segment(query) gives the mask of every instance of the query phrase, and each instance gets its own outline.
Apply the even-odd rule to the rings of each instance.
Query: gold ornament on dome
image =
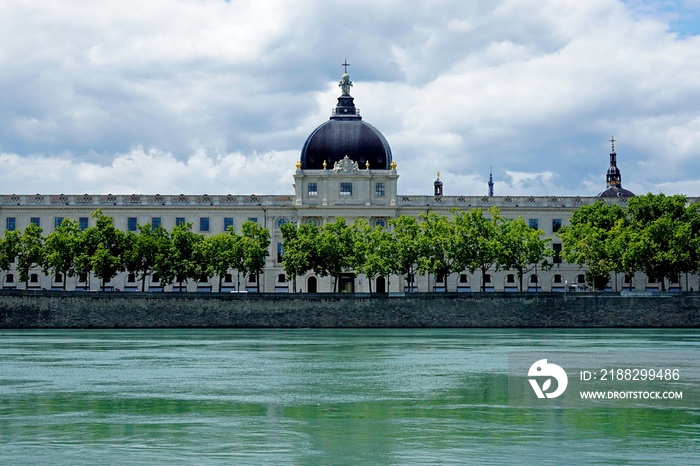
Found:
[[[368,161],[367,160],[365,165],[367,170],[368,168],[369,170],[370,164],[370,162]]]
[[[327,162],[325,159],[323,163],[323,168],[324,170],[327,169]]]
[[[391,167],[394,171],[397,167],[397,163],[394,161],[392,161],[391,166]]]
[[[296,168],[297,170],[301,169],[301,161],[297,161],[296,164]]]

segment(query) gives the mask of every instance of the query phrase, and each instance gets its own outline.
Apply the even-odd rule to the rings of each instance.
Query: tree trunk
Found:
[[[144,292],[146,291],[145,287],[146,273],[144,272],[142,276],[142,290],[140,291]]]
[[[219,275],[219,281],[218,292],[221,293],[223,277],[222,275]]]
[[[521,269],[518,269],[519,287],[519,292],[522,292],[523,277],[523,273]]]
[[[482,271],[482,292],[485,292],[486,285],[485,278],[486,273],[486,269],[482,267],[481,269]]]
[[[367,276],[369,291],[370,295],[372,292],[372,279],[368,277]]]
[[[240,271],[237,270],[237,286],[236,288],[237,292],[240,292]]]

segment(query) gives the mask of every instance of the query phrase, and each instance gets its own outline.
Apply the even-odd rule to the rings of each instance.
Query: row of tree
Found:
[[[282,225],[284,269],[297,291],[296,278],[312,271],[321,276],[333,276],[335,291],[341,272],[363,273],[371,282],[375,277],[407,276],[412,291],[414,273],[430,273],[446,281],[452,273],[481,271],[483,291],[487,270],[511,270],[517,273],[521,290],[524,275],[537,266],[544,270],[551,268],[550,259],[554,253],[542,231],[530,228],[523,219],[504,219],[494,207],[486,213],[479,209],[465,211],[453,210],[451,218],[430,212],[417,218],[402,216],[389,221],[391,228],[375,227],[360,219],[349,225],[341,218],[324,225],[286,223]],[[163,284],[179,283],[180,289],[186,281],[219,276],[219,284],[230,270],[237,270],[240,290],[240,275],[258,275],[263,272],[270,245],[270,231],[252,222],[244,222],[240,236],[231,230],[208,237],[192,232],[190,223],[177,225],[170,231],[148,225],[139,226],[136,232],[124,232],[115,228],[112,219],[98,210],[93,215],[96,225],[82,231],[77,223],[68,219],[45,238],[39,226],[31,224],[23,231],[6,231],[0,243],[0,269],[8,270],[15,261],[20,281],[28,282],[31,268],[41,267],[45,273],[87,277],[92,273],[105,284],[123,270],[136,275],[145,289],[146,278],[156,273]],[[562,255],[567,262],[587,268],[587,282],[597,290],[605,289],[612,273],[621,273],[630,278],[639,270],[665,289],[665,280],[677,282],[682,273],[696,273],[700,265],[700,205],[688,203],[686,197],[647,194],[630,199],[626,208],[600,202],[584,206],[573,212],[569,225],[557,232],[563,242]]]
[[[359,219],[349,225],[342,218],[324,225],[286,223],[281,227],[283,239],[283,261],[285,273],[293,279],[293,286],[296,291],[296,277],[311,271],[321,276],[333,276],[335,291],[340,273],[352,271],[363,274],[368,278],[371,293],[371,281],[378,276],[404,275],[408,277],[410,291],[413,287],[414,273],[431,273],[446,280],[452,274],[467,270],[472,273],[479,269],[482,274],[482,290],[485,286],[485,275],[489,269],[517,271],[521,291],[523,275],[538,265],[545,270],[552,267],[548,259],[554,254],[548,246],[550,239],[544,237],[544,232],[530,228],[523,219],[509,220],[502,217],[494,207],[485,215],[481,209],[466,211],[453,210],[451,218],[433,213],[421,215],[419,220],[410,216],[402,216],[389,221],[391,228],[387,230],[381,226],[371,227],[365,220]]]
[[[617,205],[600,202],[582,207],[573,212],[569,225],[558,232],[563,244],[562,256],[569,262],[588,268],[587,279],[589,285],[600,291],[608,285],[611,273],[622,273],[631,280],[636,272],[643,272],[650,280],[661,284],[661,289],[665,291],[665,280],[678,283],[682,274],[697,272],[700,266],[700,203],[688,203],[687,197],[680,195],[669,196],[650,194],[630,198],[626,210]]]
[[[230,229],[223,233],[207,237],[193,232],[191,223],[178,224],[170,232],[160,227],[154,228],[149,224],[138,226],[137,232],[124,232],[114,227],[112,219],[98,210],[92,216],[95,220],[95,226],[82,230],[77,222],[67,219],[45,238],[39,225],[31,224],[23,231],[6,231],[4,237],[0,242],[0,269],[8,270],[15,261],[19,280],[28,284],[31,268],[41,267],[44,273],[60,274],[65,277],[79,276],[84,281],[93,273],[102,283],[102,287],[119,273],[126,271],[135,275],[141,282],[141,289],[145,290],[146,278],[156,273],[162,285],[178,282],[180,289],[189,279],[200,280],[218,275],[220,290],[222,278],[232,269],[238,272],[238,289],[240,289],[240,274],[257,276],[263,272],[270,243],[269,231],[253,222],[244,222],[240,236]]]

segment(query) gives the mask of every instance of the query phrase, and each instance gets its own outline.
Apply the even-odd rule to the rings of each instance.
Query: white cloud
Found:
[[[474,2],[362,1],[347,3],[271,0],[256,2],[209,0],[103,1],[95,4],[69,0],[40,2],[5,2],[0,5],[0,88],[0,152],[13,155],[0,158],[0,185],[6,190],[69,192],[73,179],[87,189],[144,192],[232,191],[289,192],[293,178],[276,179],[286,172],[225,182],[220,170],[249,173],[269,170],[267,166],[254,167],[268,156],[289,158],[290,171],[307,135],[328,117],[337,97],[342,59],[352,62],[353,93],[365,119],[386,134],[399,166],[401,192],[430,194],[435,170],[441,170],[462,194],[482,193],[491,166],[498,194],[596,194],[604,186],[609,134],[615,132],[624,186],[648,191],[700,176],[700,42],[696,4],[659,2],[602,0],[567,0]],[[162,168],[163,179],[141,175],[144,163]],[[38,160],[53,170],[31,170]],[[518,177],[518,173],[537,173],[536,178]]]
[[[10,193],[29,194],[34,192],[76,194],[86,193],[105,194],[128,194],[132,193],[155,194],[205,193],[212,194],[291,194],[295,161],[298,157],[295,151],[243,155],[239,153],[209,154],[204,150],[197,151],[185,160],[177,160],[172,154],[153,150],[145,151],[139,147],[128,153],[116,156],[109,165],[105,165],[59,157],[24,157],[14,154],[0,154],[0,164],[4,169],[4,191]],[[42,184],[40,189],[30,189],[37,186],[37,178]]]

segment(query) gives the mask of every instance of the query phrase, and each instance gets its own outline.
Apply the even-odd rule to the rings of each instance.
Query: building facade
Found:
[[[116,227],[125,231],[135,231],[138,225],[149,224],[169,229],[181,222],[193,222],[193,231],[207,235],[221,233],[231,226],[238,232],[245,221],[253,221],[270,230],[271,243],[265,271],[258,284],[254,276],[244,277],[238,290],[234,271],[226,276],[220,290],[217,280],[187,283],[187,291],[237,291],[291,292],[292,280],[283,274],[281,225],[287,222],[324,224],[342,217],[350,223],[357,219],[366,219],[370,225],[388,226],[389,220],[403,215],[412,216],[433,212],[450,216],[452,209],[498,208],[505,219],[523,217],[532,228],[539,228],[551,239],[554,251],[561,251],[561,240],[555,235],[561,227],[567,225],[573,211],[581,206],[601,200],[624,206],[633,194],[623,188],[613,143],[605,190],[597,196],[494,196],[491,178],[487,195],[443,196],[443,184],[437,175],[432,195],[399,195],[397,186],[399,171],[388,143],[381,132],[363,120],[350,93],[352,83],[345,72],[340,83],[342,93],[329,119],[312,132],[303,146],[294,177],[294,195],[139,195],[63,195],[0,195],[0,223],[6,230],[24,230],[31,222],[41,226],[46,236],[66,218],[78,221],[83,229],[93,225],[92,213],[99,208],[113,219]],[[552,270],[529,272],[523,282],[528,291],[563,291],[571,285],[585,285],[585,270],[555,258]],[[443,279],[430,275],[414,277],[415,292],[480,291],[482,284],[481,273],[470,274],[466,271]],[[29,289],[99,289],[99,280],[46,276],[38,269],[31,272]],[[518,279],[513,271],[492,271],[485,278],[486,291],[517,291]],[[298,292],[327,292],[333,289],[332,279],[311,273],[297,279]],[[622,276],[612,277],[610,290],[659,290],[659,284],[650,282],[639,272],[629,284]],[[407,277],[377,277],[371,285],[371,290],[381,292],[407,292]],[[347,292],[369,292],[370,286],[365,276],[348,273],[340,277],[340,290]],[[109,288],[124,290],[137,290],[139,282],[135,277],[123,272],[111,281]],[[1,288],[25,288],[25,283],[17,283],[16,270],[0,272]],[[690,276],[670,285],[671,289],[699,289],[698,276]],[[153,291],[172,291],[172,286],[162,286],[157,277],[150,277],[147,287]]]

